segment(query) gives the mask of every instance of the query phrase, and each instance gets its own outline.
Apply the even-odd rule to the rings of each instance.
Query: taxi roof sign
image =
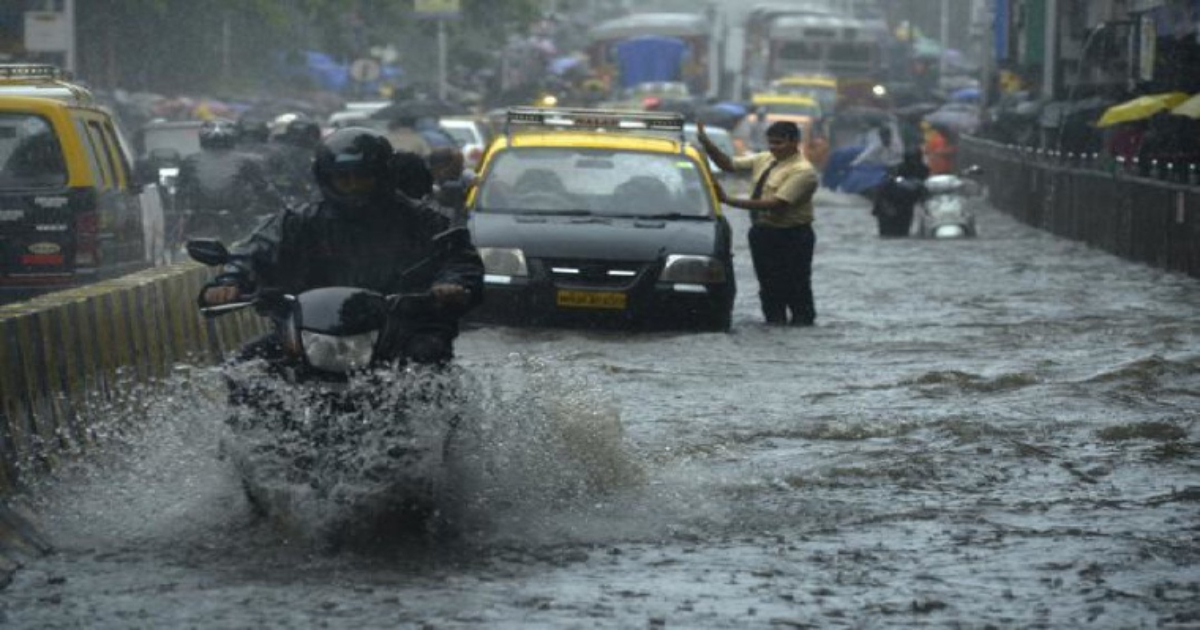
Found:
[[[67,80],[68,74],[55,65],[43,64],[0,64],[0,96],[19,96],[49,98],[77,105],[94,105],[94,97],[90,90]]]
[[[47,64],[0,64],[0,79],[39,80],[49,81],[62,80],[66,78],[64,72],[56,66]]]
[[[647,112],[643,111],[573,108],[512,107],[508,109],[506,115],[505,134],[510,137],[514,126],[606,131],[644,131],[677,133],[682,147],[686,145],[686,139],[684,133],[684,118],[681,114],[673,112]]]

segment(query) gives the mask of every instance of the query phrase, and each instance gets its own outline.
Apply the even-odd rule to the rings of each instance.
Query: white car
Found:
[[[439,120],[439,126],[452,136],[459,145],[462,150],[466,167],[473,170],[477,169],[479,162],[488,143],[489,139],[484,122],[468,118],[456,118],[444,117]]]

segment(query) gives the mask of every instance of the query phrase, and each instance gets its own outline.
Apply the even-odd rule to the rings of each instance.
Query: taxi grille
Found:
[[[634,286],[647,271],[650,266],[644,263],[629,263],[614,261],[588,261],[565,259],[549,259],[544,261],[547,274],[553,281],[556,286],[563,286],[614,289],[624,289]]]

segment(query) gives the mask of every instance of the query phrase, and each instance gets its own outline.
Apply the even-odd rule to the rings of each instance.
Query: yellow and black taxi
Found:
[[[130,153],[109,112],[96,105],[90,91],[64,80],[56,67],[32,65],[0,65],[0,297],[24,296],[39,291],[78,284],[100,276],[118,275],[150,264],[148,224],[140,187],[130,166]]]
[[[484,320],[545,325],[614,323],[636,327],[664,327],[727,331],[736,290],[732,262],[730,227],[722,212],[707,159],[686,141],[683,118],[679,114],[580,109],[512,108],[507,113],[504,133],[495,138],[484,156],[478,181],[469,199],[469,226],[485,265],[485,301],[476,316]]]

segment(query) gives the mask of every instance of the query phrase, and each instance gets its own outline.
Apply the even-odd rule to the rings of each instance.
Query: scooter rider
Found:
[[[459,318],[482,300],[483,265],[477,251],[469,242],[439,258],[437,263],[407,277],[402,274],[433,255],[433,236],[449,228],[449,221],[434,206],[396,194],[392,147],[385,137],[373,130],[349,127],[334,132],[318,145],[312,169],[322,197],[319,202],[286,209],[264,224],[233,252],[244,259],[231,265],[201,292],[200,306],[213,306],[241,300],[260,289],[269,288],[292,294],[315,288],[334,286],[353,286],[385,293],[430,291],[436,304],[428,332],[411,358],[419,362],[438,363],[452,359]],[[251,350],[250,354],[272,352],[269,342]]]

